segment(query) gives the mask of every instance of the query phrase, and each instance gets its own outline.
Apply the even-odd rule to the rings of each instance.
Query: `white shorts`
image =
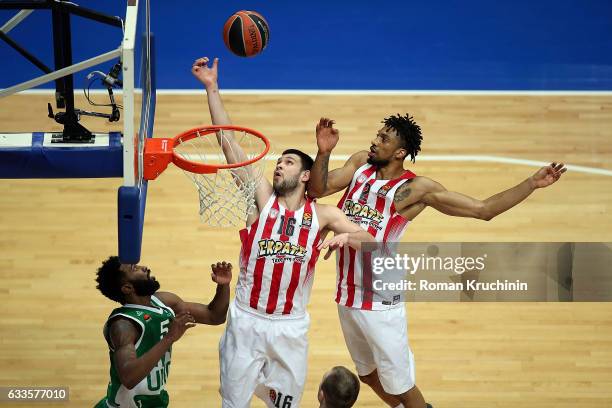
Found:
[[[232,301],[229,308],[226,328],[219,345],[220,371],[220,390],[223,408],[248,408],[254,393],[271,408],[277,407],[294,408],[299,407],[306,378],[308,341],[307,334],[310,320],[308,314],[299,318],[283,318],[271,319],[246,310]]]
[[[378,370],[378,376],[385,392],[394,395],[399,395],[413,388],[415,383],[414,356],[408,344],[407,326],[405,309],[403,306],[379,311],[367,311],[338,305],[338,310],[340,321],[346,344],[359,376],[371,374],[374,370]]]

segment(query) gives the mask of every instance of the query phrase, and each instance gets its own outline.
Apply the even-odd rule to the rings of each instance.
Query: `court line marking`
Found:
[[[515,165],[520,165],[532,167],[539,167],[548,166],[550,162],[523,159],[506,157],[481,155],[419,155],[417,159],[420,162],[432,162],[436,161],[445,162],[474,162],[501,163]],[[576,165],[564,164],[568,171],[582,173],[608,176],[612,176],[612,170]],[[346,161],[352,156],[344,154],[330,155],[330,161]],[[189,160],[200,161],[201,157],[199,156],[186,154],[185,157]],[[264,160],[276,162],[279,159],[268,154]]]
[[[230,95],[369,95],[392,96],[429,95],[458,95],[488,96],[505,95],[550,96],[612,96],[612,91],[608,90],[598,91],[574,90],[576,91],[564,90],[548,90],[544,91],[534,90],[319,90],[315,89],[311,90],[307,89],[223,89],[220,93]],[[162,95],[204,95],[206,91],[202,88],[196,89],[157,89],[157,94]],[[20,92],[17,94],[39,94],[48,95],[56,93],[54,89],[32,89]],[[107,93],[106,89],[95,89],[90,92],[93,95]],[[75,94],[83,94],[83,89],[75,89]],[[113,91],[117,94],[122,94],[122,89]],[[140,93],[140,89],[135,92]]]
[[[477,162],[500,163],[516,165],[521,165],[533,167],[549,166],[550,162],[523,159],[507,157],[480,155],[419,155],[416,161],[423,162],[443,161],[452,162]],[[594,174],[608,176],[612,176],[612,170],[576,165],[566,164],[567,171],[590,174]],[[349,159],[350,155],[332,155],[329,160],[341,161],[345,161]],[[275,161],[278,159],[267,155],[266,160]]]
[[[530,95],[537,96],[560,95],[591,96],[612,96],[612,91],[517,91],[513,90],[497,91],[467,90],[344,90],[302,90],[296,89],[292,90],[272,89],[263,90],[259,89],[246,90],[232,89],[226,89],[221,93],[239,95],[251,95],[255,94],[272,95],[484,95]],[[500,163],[538,167],[550,164],[546,162],[506,157],[471,155],[424,155],[419,157],[419,161],[481,162]],[[567,164],[566,168],[570,171],[608,176],[612,176],[612,170]],[[204,89],[158,89],[156,94],[167,95],[205,95]],[[54,94],[54,89],[31,89],[18,94]],[[332,155],[331,160],[345,161],[351,156],[347,155]],[[92,90],[91,93],[106,93],[106,90]],[[268,161],[277,159],[268,157]]]

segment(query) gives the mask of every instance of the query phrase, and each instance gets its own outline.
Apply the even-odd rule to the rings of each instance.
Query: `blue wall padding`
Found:
[[[190,73],[191,63],[200,56],[220,57],[219,83],[222,89],[270,89],[493,90],[612,90],[612,0],[526,0],[504,1],[476,0],[385,1],[347,0],[298,2],[261,0],[217,0],[151,1],[151,27],[157,36],[158,88],[171,88],[201,89],[201,85]],[[267,19],[270,27],[270,42],[262,54],[253,58],[243,58],[232,55],[223,44],[222,31],[225,21],[234,12],[242,9],[257,10]],[[80,18],[72,18],[74,62],[117,48],[122,38],[122,30]],[[48,65],[53,66],[52,34],[50,12],[36,11],[8,34]],[[40,70],[7,45],[0,45],[0,82],[0,89],[40,75]],[[125,16],[126,1],[76,0],[78,4],[114,15]],[[86,74],[96,68],[108,73],[115,61],[110,61],[75,75],[75,87],[82,88]],[[1,10],[0,25],[14,15],[15,11]],[[44,88],[54,88],[52,81]]]
[[[0,178],[15,178],[19,179],[32,178],[90,178],[123,177],[123,152],[120,132],[112,132],[109,136],[109,146],[93,147],[43,147],[43,139],[44,133],[36,132],[32,134],[32,146],[20,147],[0,148]]]
[[[143,228],[146,202],[147,188],[147,182],[143,181],[142,187],[135,186],[131,187],[123,186],[118,189],[118,222],[119,246],[118,251],[119,257],[122,263],[135,264],[140,261]]]

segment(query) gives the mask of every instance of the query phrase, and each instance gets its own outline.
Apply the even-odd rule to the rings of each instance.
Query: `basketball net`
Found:
[[[201,221],[209,226],[222,227],[241,225],[246,221],[247,216],[255,211],[255,191],[264,174],[266,162],[265,158],[241,167],[227,169],[219,168],[215,173],[203,174],[196,173],[183,169],[184,174],[194,183],[197,190],[199,199],[199,212]],[[234,130],[220,130],[213,134],[201,134],[196,130],[196,136],[187,140],[178,139],[179,144],[174,148],[175,154],[189,161],[211,165],[223,165],[227,163],[226,155],[236,158],[241,162],[252,160],[260,155],[264,147],[262,140],[246,131]],[[243,150],[243,155],[233,147],[229,140],[233,137]]]

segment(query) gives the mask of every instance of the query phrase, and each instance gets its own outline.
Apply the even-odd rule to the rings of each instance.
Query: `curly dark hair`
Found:
[[[421,129],[419,125],[414,121],[413,117],[408,114],[404,116],[398,113],[397,115],[392,115],[382,121],[386,126],[394,129],[400,137],[402,148],[406,149],[410,157],[412,162],[415,163],[415,158],[420,150],[422,140]]]
[[[96,287],[103,295],[112,300],[125,305],[125,297],[121,290],[123,274],[120,269],[121,263],[118,256],[111,256],[103,262],[102,265],[98,270],[96,280],[98,284]]]

